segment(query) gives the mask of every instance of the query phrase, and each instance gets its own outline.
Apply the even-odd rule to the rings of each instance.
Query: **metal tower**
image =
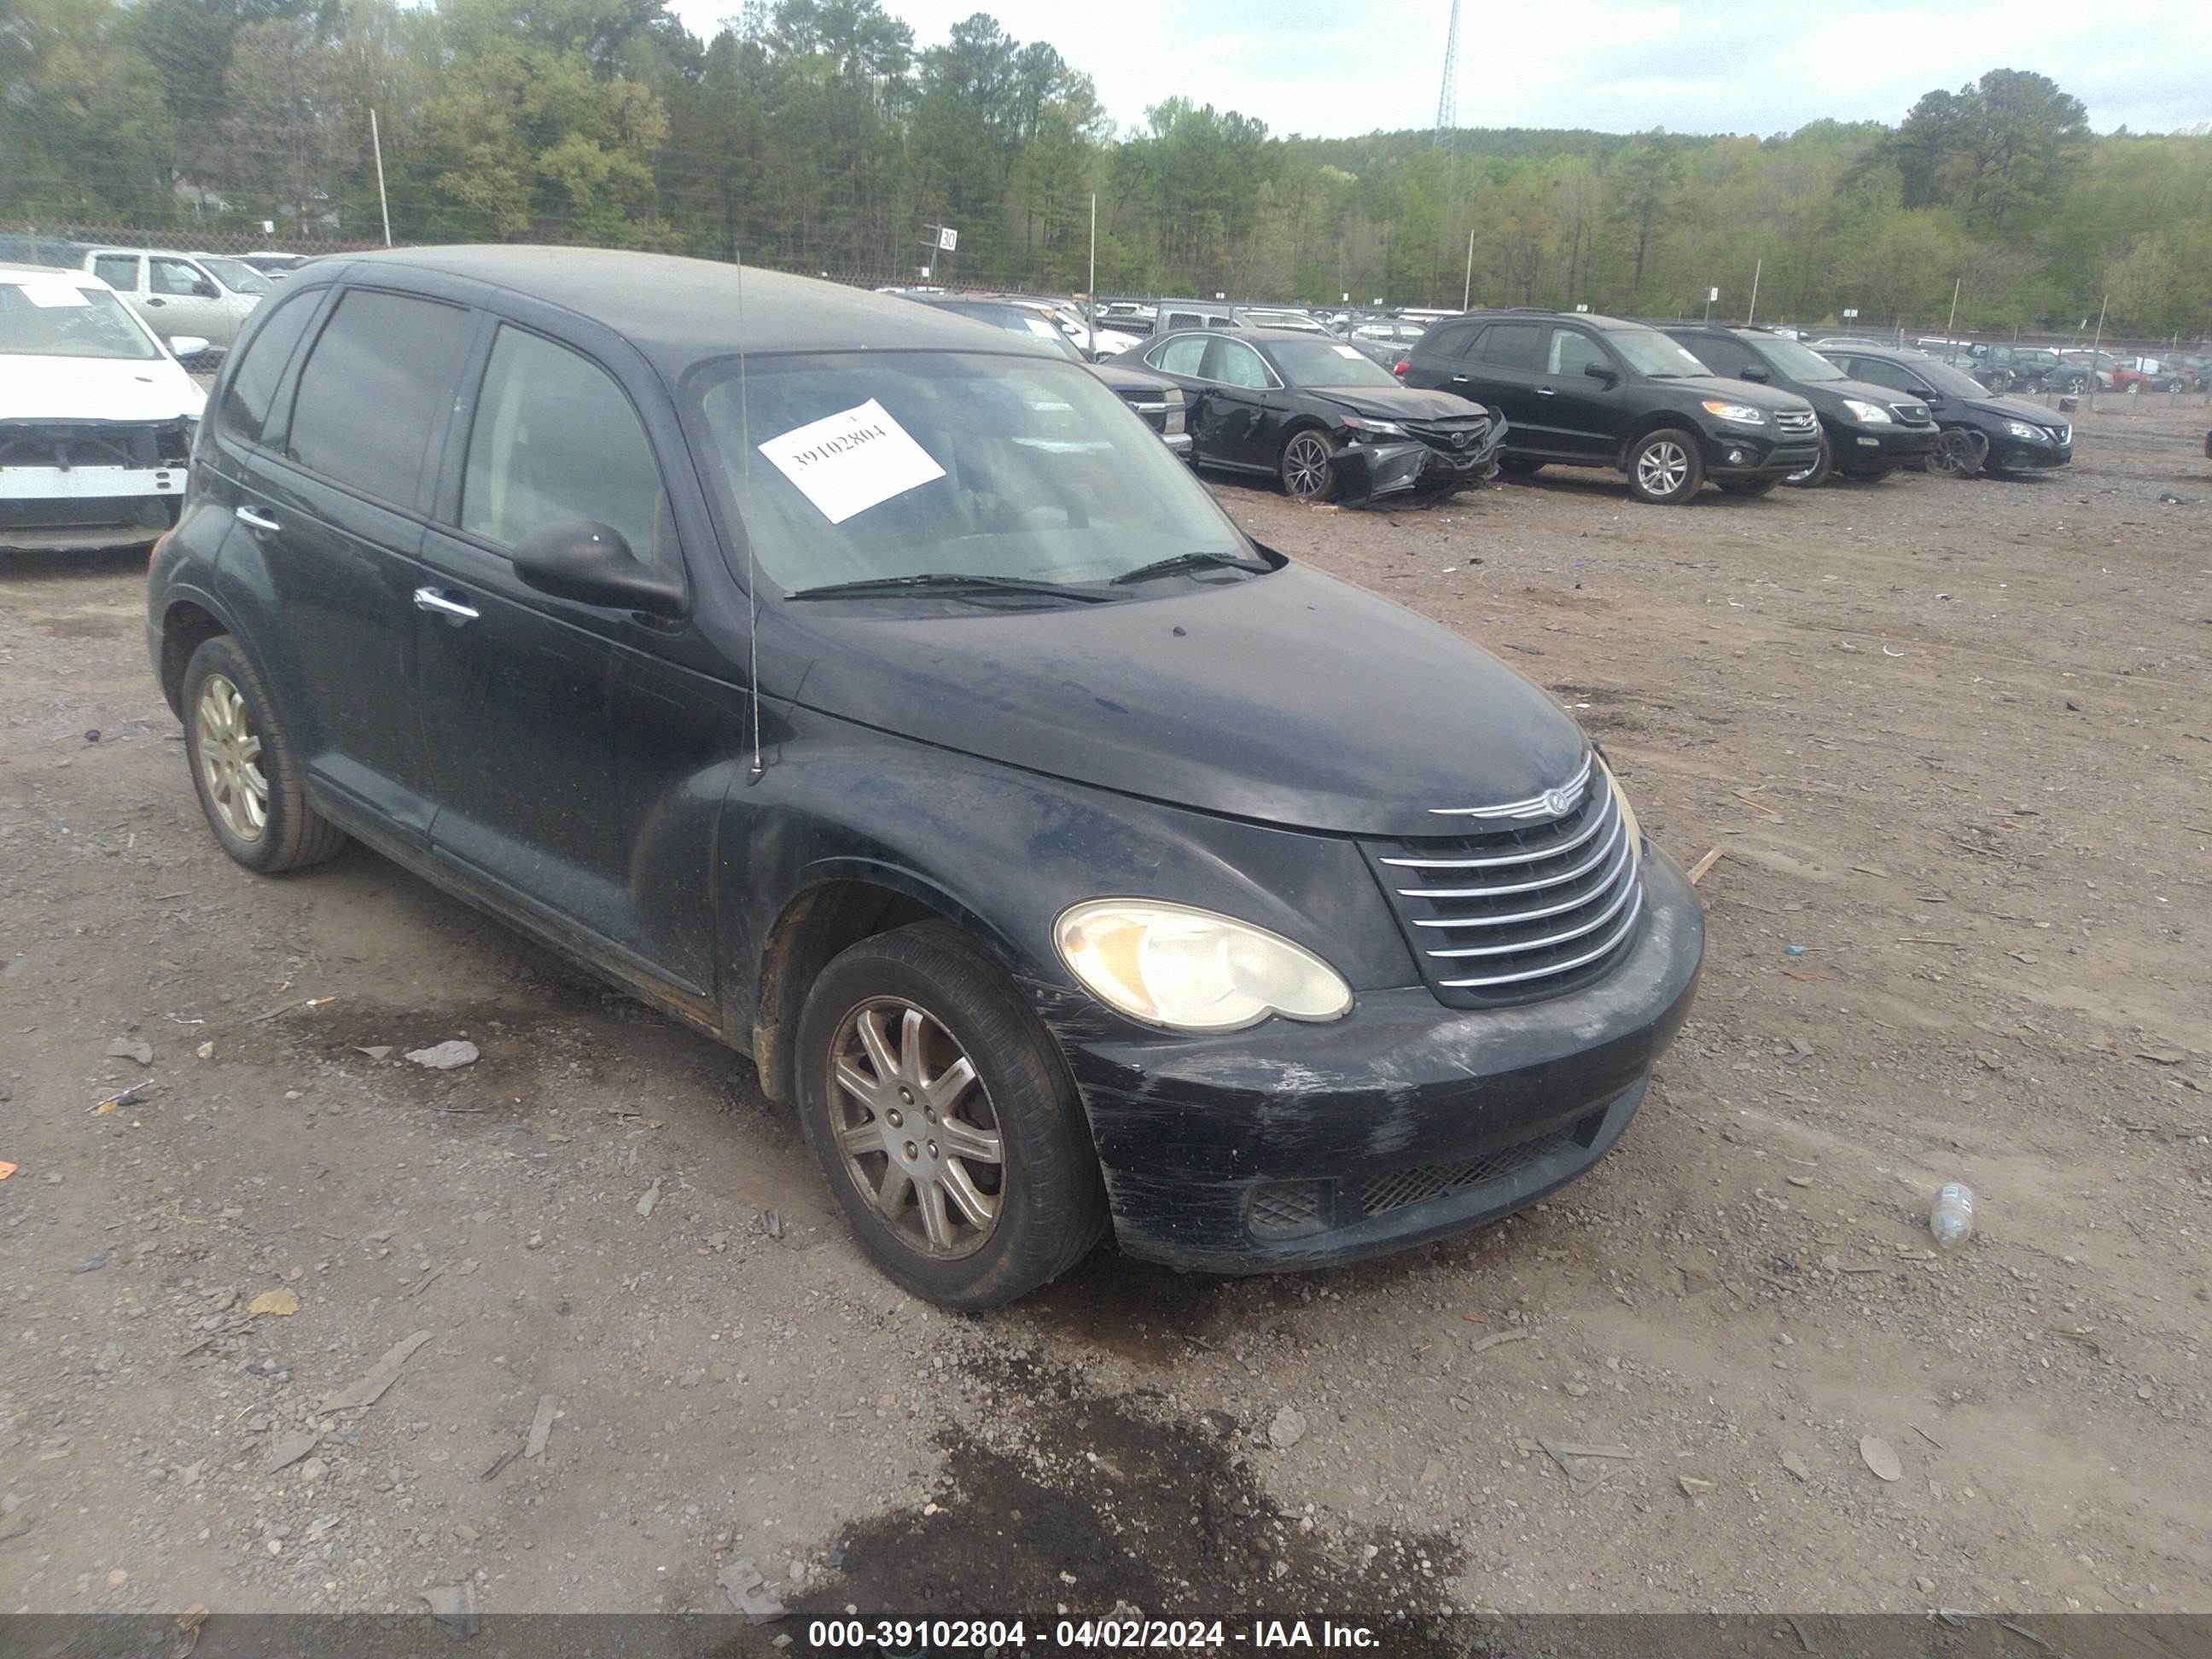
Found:
[[[1456,126],[1456,88],[1460,10],[1460,0],[1452,0],[1433,143],[1440,149],[1449,147],[1451,134]]]

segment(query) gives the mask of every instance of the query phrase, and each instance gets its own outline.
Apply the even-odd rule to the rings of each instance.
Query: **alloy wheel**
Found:
[[[1670,495],[1681,488],[1688,473],[1689,458],[1681,447],[1670,440],[1662,440],[1645,447],[1637,459],[1638,484],[1650,495]]]
[[[1291,494],[1301,499],[1310,499],[1320,495],[1327,487],[1330,459],[1328,448],[1316,435],[1308,432],[1293,438],[1285,453],[1284,479]]]
[[[951,1260],[972,1255],[990,1239],[1002,1212],[1006,1178],[1003,1137],[988,1095],[970,1059],[944,1024],[925,1009],[893,997],[862,1003],[841,1021],[831,1050],[830,1126],[847,1174],[864,1198],[908,1247],[925,1255]]]
[[[242,694],[228,677],[217,673],[208,675],[201,684],[195,711],[197,754],[208,799],[225,829],[240,842],[257,842],[264,833],[269,820],[270,789],[262,763],[263,744]]]
[[[1978,447],[1972,434],[1961,428],[1950,428],[1941,433],[1929,456],[1929,466],[1943,475],[1954,477],[1966,476],[1974,471],[1978,463],[1975,452]]]

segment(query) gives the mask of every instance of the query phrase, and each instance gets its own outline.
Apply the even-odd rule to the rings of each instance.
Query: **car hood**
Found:
[[[199,416],[205,395],[180,367],[167,357],[138,360],[11,355],[0,358],[0,420],[153,422]]]
[[[1431,421],[1467,417],[1472,415],[1487,415],[1488,410],[1480,404],[1454,393],[1404,386],[1364,386],[1352,387],[1304,387],[1309,397],[1340,406],[1349,412],[1382,419]]]
[[[1696,392],[1700,398],[1722,398],[1773,414],[1806,410],[1812,407],[1807,399],[1795,392],[1757,382],[1735,380],[1716,375],[1683,377],[1679,380],[1661,379],[1656,383],[1662,386],[1680,386]]]
[[[1919,403],[1924,400],[1900,390],[1849,379],[1808,383],[1808,394],[1817,392],[1869,403],[1884,410],[1899,403]]]
[[[1523,801],[1568,779],[1589,746],[1580,729],[1549,696],[1512,668],[1444,629],[1346,583],[1293,564],[1266,576],[1208,585],[1169,577],[1130,601],[1010,610],[975,605],[899,616],[878,601],[780,606],[782,645],[807,659],[798,700],[807,706],[922,742],[1105,789],[1289,828],[1385,837],[1451,835],[1467,822],[1431,811]]]
[[[2021,421],[2047,428],[2069,424],[2068,420],[2052,410],[2026,400],[2007,397],[1992,396],[1980,398],[1959,400],[1975,410],[2005,419]]]

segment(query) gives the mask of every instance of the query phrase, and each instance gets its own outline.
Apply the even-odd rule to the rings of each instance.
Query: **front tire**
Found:
[[[1338,489],[1333,459],[1339,446],[1327,432],[1313,428],[1294,434],[1285,443],[1278,467],[1285,492],[1295,499],[1313,504],[1334,500]]]
[[[1926,460],[1929,470],[1945,477],[1960,479],[1970,478],[1980,471],[1988,455],[1988,440],[1979,432],[1967,428],[1948,428],[1941,432]]]
[[[1632,448],[1626,460],[1631,494],[1636,500],[1654,505],[1671,505],[1686,502],[1696,495],[1703,482],[1703,468],[1696,439],[1690,433],[1676,428],[1662,428],[1643,436]]]
[[[232,860],[258,873],[274,874],[325,861],[342,849],[347,837],[307,803],[302,765],[288,728],[252,662],[232,636],[207,639],[194,653],[186,667],[183,696],[186,751],[194,786],[210,829]]]
[[[1103,1185],[1072,1083],[1049,1040],[1004,972],[948,925],[930,922],[864,939],[832,959],[808,994],[797,1036],[799,1106],[804,1133],[864,1251],[880,1270],[912,1293],[948,1309],[972,1312],[1004,1305],[1054,1279],[1092,1249],[1108,1224]]]
[[[1832,453],[1825,430],[1820,434],[1818,455],[1814,464],[1808,467],[1784,476],[1781,482],[1793,488],[1806,489],[1817,488],[1826,482],[1833,470]]]

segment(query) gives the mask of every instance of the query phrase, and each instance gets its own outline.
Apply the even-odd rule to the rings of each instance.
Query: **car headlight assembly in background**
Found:
[[[1763,425],[1765,422],[1765,413],[1756,408],[1717,399],[1707,399],[1701,404],[1705,410],[1722,420],[1746,425]]]
[[[1852,398],[1844,398],[1844,406],[1853,418],[1863,423],[1891,423],[1893,418],[1888,410],[1877,404]]]
[[[1311,952],[1265,930],[1214,913],[1166,902],[1140,899],[1100,899],[1079,903],[1062,914],[1054,927],[1054,943],[1066,968],[1088,991],[1117,1011],[1149,1024],[1191,1032],[1229,1031],[1250,1026],[1273,1015],[1308,1022],[1334,1021],[1351,1011],[1352,993],[1334,969]]]
[[[2050,434],[2043,429],[2026,422],[2016,421],[2007,421],[2007,431],[2012,435],[2025,441],[2036,442],[2050,442]]]

